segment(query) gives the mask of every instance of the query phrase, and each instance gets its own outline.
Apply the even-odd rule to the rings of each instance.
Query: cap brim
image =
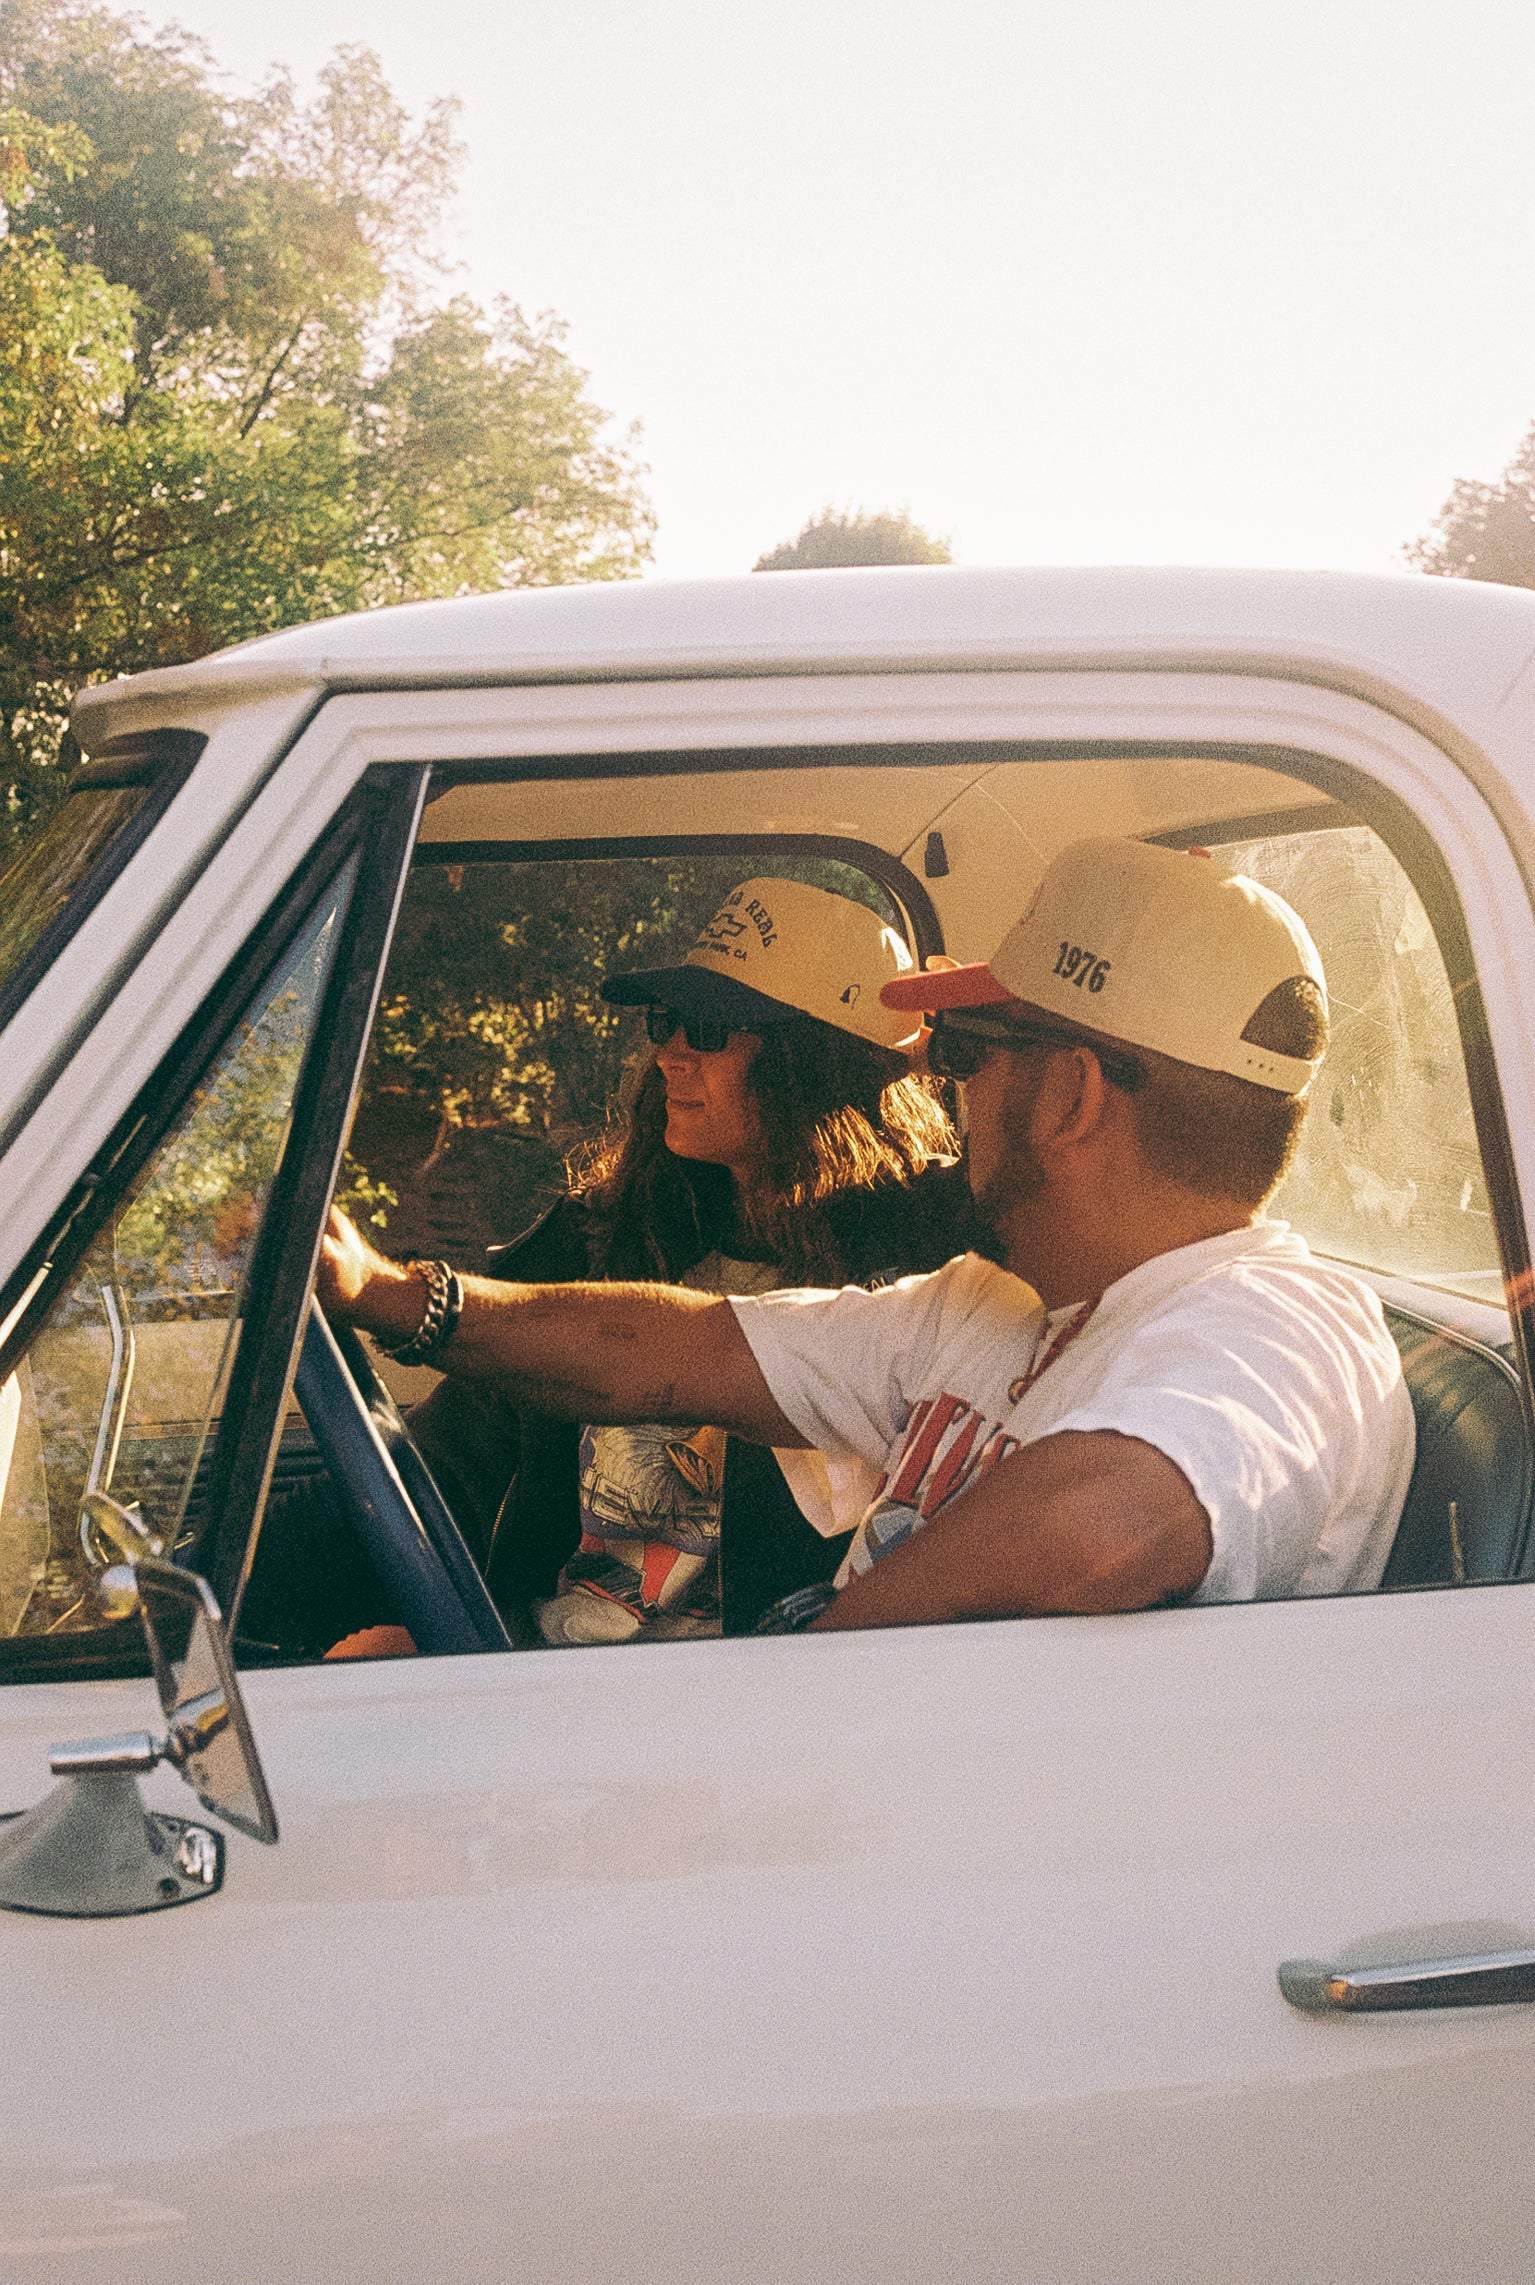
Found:
[[[937,1012],[943,1009],[992,1005],[1011,1000],[1015,996],[996,979],[986,962],[904,976],[883,985],[880,995],[882,1005],[897,1011]]]
[[[685,1018],[727,1023],[733,1028],[746,1029],[784,1022],[803,1012],[701,965],[681,965],[615,976],[600,988],[603,1000],[618,1006],[662,1006]]]

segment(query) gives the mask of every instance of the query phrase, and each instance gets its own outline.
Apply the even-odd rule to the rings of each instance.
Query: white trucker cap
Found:
[[[921,1021],[881,1000],[882,987],[914,971],[914,957],[902,937],[867,906],[830,891],[783,878],[757,878],[732,890],[680,965],[616,975],[601,988],[604,999],[618,1005],[651,1005],[741,1029],[756,1029],[803,1014],[886,1048],[898,1048],[915,1039]]]
[[[1193,1065],[1243,1078],[1280,1092],[1297,1095],[1307,1087],[1321,1061],[1274,1053],[1243,1036],[1272,990],[1296,978],[1310,979],[1326,1001],[1325,979],[1316,946],[1300,917],[1279,896],[1248,877],[1226,873],[1204,850],[1178,851],[1134,840],[1092,839],[1066,847],[1049,865],[1028,908],[988,961],[904,978],[886,987],[887,1005],[933,1012],[1019,1001],[1051,1018]]]

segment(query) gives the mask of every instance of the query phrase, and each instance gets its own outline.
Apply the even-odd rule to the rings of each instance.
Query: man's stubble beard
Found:
[[[978,1214],[1000,1250],[1012,1249],[1026,1233],[1030,1212],[1047,1185],[1046,1171],[1025,1135],[1009,1134],[996,1162],[980,1185],[970,1182]]]

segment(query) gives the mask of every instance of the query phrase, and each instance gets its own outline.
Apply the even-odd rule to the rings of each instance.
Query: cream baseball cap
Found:
[[[866,906],[833,892],[782,878],[756,878],[733,888],[681,964],[615,975],[602,988],[603,999],[618,1005],[650,1005],[741,1029],[756,1029],[803,1014],[886,1048],[902,1047],[916,1037],[921,1022],[881,1000],[882,988],[915,970],[914,957],[900,934]]]
[[[1316,946],[1298,914],[1276,894],[1249,878],[1225,872],[1204,850],[1178,851],[1134,840],[1096,839],[1073,843],[1050,863],[1029,906],[988,961],[900,979],[885,988],[887,1005],[933,1012],[1019,1001],[1051,1018],[1206,1069],[1237,1076],[1287,1094],[1303,1092],[1321,1062],[1272,1052],[1243,1036],[1271,991],[1297,978],[1309,979],[1326,1003],[1325,979]]]

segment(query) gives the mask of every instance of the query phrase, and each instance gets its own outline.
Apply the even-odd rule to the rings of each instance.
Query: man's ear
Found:
[[[1031,1139],[1036,1153],[1047,1157],[1052,1150],[1071,1149],[1096,1138],[1102,1131],[1107,1110],[1108,1088],[1096,1055],[1085,1049],[1058,1049],[1050,1055],[1034,1098]]]

